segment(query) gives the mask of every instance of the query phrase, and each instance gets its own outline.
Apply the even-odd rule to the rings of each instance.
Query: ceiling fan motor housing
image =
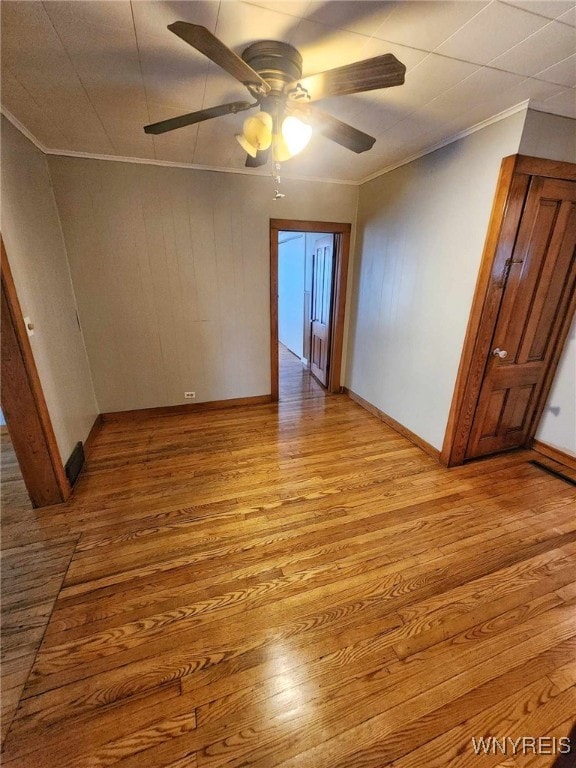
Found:
[[[250,66],[270,85],[272,92],[282,93],[285,85],[300,78],[302,74],[302,56],[293,46],[279,41],[258,41],[245,49],[242,54],[242,59]]]

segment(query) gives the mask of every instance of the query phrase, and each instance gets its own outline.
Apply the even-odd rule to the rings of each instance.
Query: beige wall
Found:
[[[542,417],[536,438],[576,457],[576,317],[572,325],[555,377],[544,413]]]
[[[276,218],[354,222],[359,188],[350,185],[282,180],[285,199],[274,203],[272,178],[60,157],[51,157],[49,162],[62,222],[99,407],[102,412],[185,403],[183,391],[196,391],[196,402],[269,394],[270,390],[269,330],[269,219]]]
[[[438,449],[442,444],[496,184],[502,157],[518,152],[526,112],[521,112],[364,184],[360,190],[353,302],[349,337],[347,386]]]
[[[568,162],[576,163],[576,120],[528,109],[521,140],[519,152],[524,155]]]
[[[62,459],[67,460],[77,441],[85,441],[98,412],[82,335],[77,322],[75,301],[63,239],[45,157],[6,120],[2,117],[2,232],[18,296],[24,316],[30,316],[36,330],[30,341]]]

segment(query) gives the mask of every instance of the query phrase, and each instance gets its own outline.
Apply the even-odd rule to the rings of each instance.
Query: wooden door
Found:
[[[547,394],[551,364],[558,356],[558,345],[563,341],[562,330],[573,305],[576,283],[576,182],[535,176],[531,180],[511,256],[506,261],[503,274],[491,277],[502,288],[501,301],[465,455],[468,459],[526,445],[536,427],[535,420],[541,412],[542,400]]]
[[[319,239],[316,243],[313,257],[312,278],[311,346],[311,373],[325,386],[327,385],[330,362],[332,299],[334,248],[332,235]]]

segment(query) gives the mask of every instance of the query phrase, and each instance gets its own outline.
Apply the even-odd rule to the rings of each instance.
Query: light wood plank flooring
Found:
[[[177,768],[251,766],[266,768],[446,768],[551,766],[553,756],[473,754],[472,737],[567,736],[576,713],[576,529],[574,488],[528,463],[533,454],[521,451],[448,471],[344,396],[326,396],[292,356],[282,353],[282,366],[294,366],[283,379],[281,404],[108,423],[96,439],[88,467],[70,504],[38,511],[8,510],[5,521],[9,600],[24,629],[7,635],[15,656],[32,643],[25,625],[33,616],[45,624],[53,591],[59,593],[5,742],[2,764],[7,767],[78,768]],[[37,578],[36,561],[45,575]]]
[[[0,729],[2,743],[6,736],[46,628],[53,606],[78,539],[77,535],[70,535],[67,526],[58,530],[46,518],[45,511],[33,510],[22,477],[8,432],[5,427],[0,433],[1,493],[2,505],[1,570],[1,625],[2,639],[0,653],[1,725]]]
[[[299,401],[312,398],[324,398],[326,391],[302,364],[299,358],[283,345],[279,343],[279,367],[280,371],[279,382],[279,395],[281,404],[295,400]]]

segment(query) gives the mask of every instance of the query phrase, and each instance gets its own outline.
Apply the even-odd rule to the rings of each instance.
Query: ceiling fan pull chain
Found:
[[[279,187],[281,182],[280,171],[281,167],[280,163],[276,161],[273,164],[272,176],[275,183],[276,187],[274,195],[273,200],[283,199],[286,195],[279,191]]]

